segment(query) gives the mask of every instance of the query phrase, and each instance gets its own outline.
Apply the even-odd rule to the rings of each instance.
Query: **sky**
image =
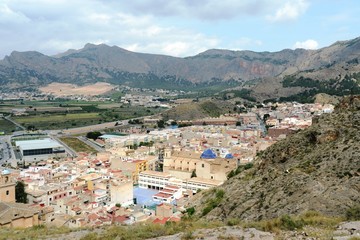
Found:
[[[314,49],[325,47],[339,40],[347,40],[360,36],[360,0],[355,0],[0,0],[0,59],[14,51],[37,51],[47,55],[52,55],[63,52],[69,49],[82,49],[86,43],[115,45],[131,51],[160,54],[182,57],[192,56],[209,49],[219,49],[265,51],[275,52],[287,48],[293,49],[297,48]]]

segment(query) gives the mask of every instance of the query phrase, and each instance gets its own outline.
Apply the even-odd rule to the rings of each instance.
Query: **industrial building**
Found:
[[[16,148],[19,152],[21,156],[22,160],[26,161],[24,162],[29,162],[46,160],[51,157],[60,156],[64,156],[66,153],[64,146],[59,143],[56,141],[50,138],[43,138],[45,139],[27,140],[23,140],[17,141],[15,142]]]

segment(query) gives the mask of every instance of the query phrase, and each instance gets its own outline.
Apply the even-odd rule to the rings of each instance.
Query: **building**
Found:
[[[110,182],[110,199],[112,203],[119,204],[122,206],[126,206],[130,205],[134,203],[133,200],[134,196],[133,195],[133,182],[128,180],[124,181],[113,180],[111,181]]]
[[[163,171],[169,173],[173,176],[180,179],[189,179],[196,176],[200,178],[207,179],[222,181],[227,180],[227,176],[229,172],[237,167],[237,159],[234,159],[232,155],[228,153],[223,158],[217,157],[217,153],[211,149],[206,149],[203,153],[185,152],[175,151],[171,153],[167,153],[165,156],[164,161]]]
[[[225,181],[220,181],[212,179],[207,179],[196,177],[185,179],[180,179],[175,177],[168,173],[153,171],[149,171],[140,172],[139,177],[139,188],[147,188],[160,190],[166,188],[166,186],[176,186],[185,190],[191,190],[194,194],[199,190],[207,189],[221,185]]]
[[[156,206],[156,217],[166,217],[170,218],[173,214],[174,213],[174,209],[172,208],[174,208],[171,204],[167,204],[163,203]]]
[[[155,202],[158,201],[163,203],[167,203],[169,204],[173,202],[177,199],[180,199],[182,196],[182,190],[180,187],[176,186],[171,186],[167,185],[163,187],[165,188],[160,189],[158,193],[154,195],[153,194],[153,199]]]
[[[117,169],[131,173],[133,182],[136,184],[138,183],[138,176],[140,172],[148,170],[148,161],[146,160],[122,160],[124,159],[114,157],[114,158],[111,159],[111,169]]]
[[[16,185],[15,181],[11,178],[10,173],[8,170],[4,170],[1,172],[0,179],[0,202],[15,202],[15,185]]]
[[[0,227],[21,228],[26,228],[38,225],[39,224],[39,220],[38,209],[29,207],[28,205],[20,203],[10,203],[0,202]]]
[[[49,138],[44,139],[16,141],[15,143],[17,150],[19,150],[22,159],[26,162],[41,161],[46,160],[50,157],[59,156],[64,156],[66,153],[65,149],[61,144],[54,140]]]

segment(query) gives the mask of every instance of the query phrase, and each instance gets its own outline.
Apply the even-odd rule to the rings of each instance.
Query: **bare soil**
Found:
[[[94,84],[83,86],[78,86],[73,84],[63,83],[52,83],[44,87],[41,87],[39,90],[44,93],[48,94],[52,94],[56,96],[82,95],[89,96],[93,96],[103,94],[110,91],[115,87],[109,83],[99,82]]]

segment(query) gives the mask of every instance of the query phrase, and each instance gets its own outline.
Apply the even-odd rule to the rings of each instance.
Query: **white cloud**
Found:
[[[1,4],[0,7],[0,23],[19,23],[17,24],[25,23],[31,21],[25,15],[20,12],[17,12],[11,9],[8,5],[4,4]]]
[[[307,40],[302,42],[299,41],[295,43],[293,47],[294,49],[298,48],[309,49],[313,50],[318,48],[319,45],[317,41],[310,39]]]
[[[221,0],[223,1],[215,0],[170,0],[133,0],[131,1],[126,1],[123,6],[128,10],[136,14],[148,14],[161,17],[168,16],[185,16],[189,18],[196,18],[208,21],[212,21],[236,18],[240,16],[259,16],[269,13],[281,5],[284,0]],[[113,4],[115,5],[117,1],[113,0]]]
[[[289,1],[288,1],[278,9],[274,15],[269,15],[267,16],[268,20],[272,21],[273,22],[281,22],[286,21],[293,20],[297,19],[300,15],[304,14],[308,7],[309,7],[309,3],[305,0],[291,0]]]

